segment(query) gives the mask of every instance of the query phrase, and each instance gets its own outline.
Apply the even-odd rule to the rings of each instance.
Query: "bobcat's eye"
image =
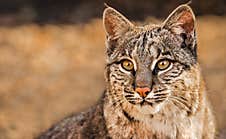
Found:
[[[124,69],[128,71],[132,71],[134,68],[133,62],[129,60],[123,60],[121,63],[121,65]]]
[[[165,59],[160,61],[157,63],[157,68],[160,70],[164,70],[168,68],[170,66],[171,62],[169,60]]]

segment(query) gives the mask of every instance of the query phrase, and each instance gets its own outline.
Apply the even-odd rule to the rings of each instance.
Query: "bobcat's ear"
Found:
[[[130,29],[133,25],[129,20],[124,17],[124,16],[114,9],[110,7],[108,7],[104,10],[103,15],[103,22],[105,30],[108,36],[113,37],[113,38],[117,37],[121,35]]]
[[[195,18],[194,14],[192,10],[189,6],[185,4],[178,7],[173,11],[165,21],[164,23],[164,27],[168,28],[174,32],[174,33],[179,34],[183,33],[190,34],[194,32],[195,30]]]

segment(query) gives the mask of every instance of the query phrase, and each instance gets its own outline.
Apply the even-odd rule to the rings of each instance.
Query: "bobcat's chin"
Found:
[[[161,103],[157,103],[159,104],[155,103],[151,104],[151,105],[147,103],[144,102],[143,104],[137,104],[133,106],[142,114],[146,114],[144,115],[151,114],[155,114],[159,112],[162,108],[164,103],[163,102]]]

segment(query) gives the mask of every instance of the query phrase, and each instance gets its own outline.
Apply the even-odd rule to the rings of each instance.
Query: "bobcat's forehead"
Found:
[[[179,37],[175,36],[167,30],[162,28],[158,26],[156,26],[152,28],[146,28],[146,27],[134,29],[133,31],[127,33],[122,39],[122,41],[119,41],[118,47],[121,52],[122,53],[117,56],[128,56],[140,62],[142,62],[148,64],[155,59],[159,59],[157,58],[161,55],[160,54],[172,51],[173,47],[178,46],[182,43]]]

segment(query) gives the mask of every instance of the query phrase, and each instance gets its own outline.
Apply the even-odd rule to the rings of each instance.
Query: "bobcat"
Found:
[[[149,24],[144,26],[137,26],[132,23],[116,10],[110,7],[105,8],[103,15],[103,21],[106,34],[106,42],[107,48],[106,52],[107,58],[107,62],[105,71],[106,83],[106,90],[103,96],[98,103],[87,111],[79,114],[75,114],[63,120],[38,137],[40,139],[106,139],[110,138],[115,139],[213,139],[215,135],[215,127],[214,120],[206,94],[205,84],[202,77],[200,67],[197,61],[197,41],[195,27],[195,18],[191,9],[188,5],[184,4],[175,9],[163,23],[158,25]]]

